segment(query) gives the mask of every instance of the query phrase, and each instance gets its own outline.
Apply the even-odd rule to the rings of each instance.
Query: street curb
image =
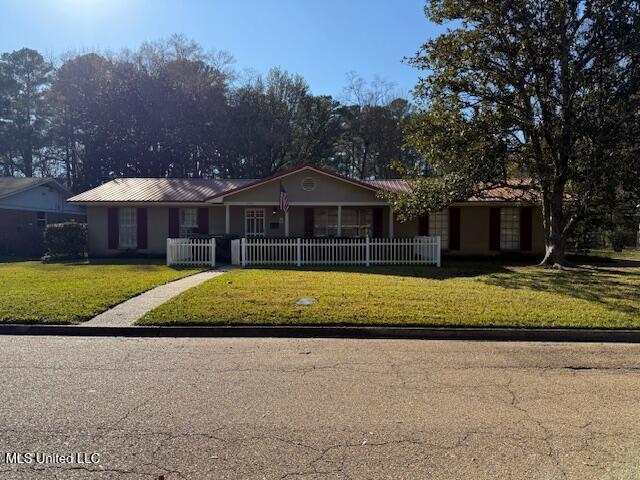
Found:
[[[111,336],[130,337],[269,337],[292,338],[395,339],[508,341],[566,342],[597,342],[640,343],[640,330],[570,329],[483,328],[413,327],[339,326],[163,326],[97,327],[77,325],[52,325],[4,324],[0,327],[0,335],[65,336],[100,337]]]

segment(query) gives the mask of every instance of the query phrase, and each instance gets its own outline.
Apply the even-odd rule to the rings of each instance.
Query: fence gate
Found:
[[[241,265],[241,254],[240,250],[241,246],[241,240],[239,239],[234,239],[236,240],[231,240],[231,261],[232,265]]]
[[[204,265],[213,267],[216,265],[215,260],[215,250],[216,248],[215,239],[199,239],[177,238],[167,238],[167,256],[166,263],[168,266],[179,265]]]

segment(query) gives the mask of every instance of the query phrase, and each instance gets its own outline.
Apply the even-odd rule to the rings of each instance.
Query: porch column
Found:
[[[341,237],[342,235],[342,206],[338,204],[337,217],[337,237]]]
[[[284,218],[284,231],[285,237],[289,237],[289,212],[288,209],[285,213]]]
[[[389,207],[389,238],[394,238],[394,220],[393,209],[391,205]]]
[[[230,205],[226,204],[228,205],[225,205],[225,233],[226,235],[230,234]]]

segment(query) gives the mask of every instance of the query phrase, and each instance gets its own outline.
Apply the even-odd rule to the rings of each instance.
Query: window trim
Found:
[[[441,250],[449,250],[449,238],[450,218],[449,209],[445,209],[437,212],[430,212],[428,222],[429,220],[429,236],[440,236],[441,240]]]
[[[343,237],[345,230],[356,229],[358,234],[347,238],[362,238],[371,237],[373,232],[373,208],[367,207],[342,207],[342,223],[341,228]],[[345,213],[350,210],[355,211],[356,218],[355,223],[345,223]],[[367,223],[363,217],[368,217],[368,221]]]
[[[133,207],[120,207],[118,210],[118,245],[119,249],[137,249],[137,208]],[[129,224],[124,222],[124,212],[129,211],[133,214],[128,218],[133,221]],[[126,242],[127,238],[124,232],[127,229],[131,230],[128,233],[130,236],[131,243]]]
[[[179,209],[179,232],[180,238],[188,238],[189,235],[197,234],[199,229],[198,218],[198,209],[195,207],[184,207]],[[194,211],[193,219],[195,223],[189,224],[184,224],[185,217],[185,213],[188,211]]]
[[[500,250],[507,252],[517,252],[521,249],[520,226],[520,209],[517,207],[502,207],[500,210]],[[507,213],[512,213],[511,217],[507,218]]]
[[[373,207],[343,207],[340,220],[340,236],[347,238],[362,238],[371,237],[373,233]],[[328,238],[337,237],[338,227],[338,207],[326,206],[328,207],[314,207],[314,238]],[[350,210],[353,210],[355,214],[355,220],[349,223],[345,222]],[[356,230],[356,236],[344,234],[349,230]],[[324,225],[319,222],[320,219],[325,220]]]
[[[329,207],[313,207],[314,213],[313,238],[329,238],[337,236],[338,226],[338,207]],[[326,221],[324,225],[321,225],[317,222],[323,217],[323,213],[326,213]],[[335,225],[331,224],[330,219],[331,217],[335,217]],[[324,229],[324,233],[318,233],[320,229]]]
[[[266,208],[245,208],[244,212],[245,220],[245,236],[262,237],[266,236]],[[262,223],[262,233],[255,233],[257,232],[250,233],[249,228],[250,220],[254,220],[256,222],[260,220]],[[260,214],[250,219],[249,213]]]

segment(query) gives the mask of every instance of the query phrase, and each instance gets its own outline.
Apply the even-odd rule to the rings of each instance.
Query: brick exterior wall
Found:
[[[38,257],[44,255],[44,247],[43,240],[44,228],[38,227],[36,211],[0,209],[0,256],[15,256]],[[47,224],[56,223],[72,220],[84,223],[87,218],[83,215],[74,215],[55,213],[46,213],[46,218]]]

